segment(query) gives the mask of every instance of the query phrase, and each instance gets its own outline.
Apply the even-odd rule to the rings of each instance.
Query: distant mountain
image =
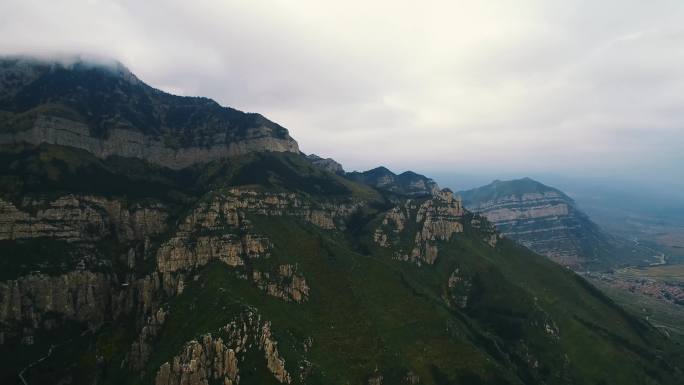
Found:
[[[539,253],[547,256],[562,265],[577,269],[599,269],[623,265],[648,264],[656,261],[653,251],[606,233],[578,208],[572,199],[559,190],[545,185],[529,178],[515,180],[503,181],[496,180],[488,185],[457,193],[462,197],[465,207],[486,216],[498,229],[502,234],[511,238]]]
[[[644,320],[624,311],[581,277],[499,234],[487,219],[464,209],[451,190],[440,190],[431,179],[412,173],[394,174],[383,168],[351,175],[364,184],[314,165],[317,160],[300,153],[284,128],[260,116],[225,108],[207,99],[176,97],[150,88],[119,66],[39,64],[2,62],[0,172],[0,384],[198,385],[326,384],[498,384],[680,384],[682,372],[681,348]]]
[[[76,58],[67,64],[22,57],[8,57],[0,59],[0,144],[30,143],[35,145],[43,143],[72,146],[85,150],[101,158],[112,156],[134,157],[171,168],[182,168],[194,164],[224,157],[263,151],[277,151],[298,152],[298,145],[289,135],[286,129],[258,114],[243,112],[222,106],[208,98],[175,96],[153,88],[142,82],[120,63],[94,64]]]
[[[386,191],[401,195],[412,196],[416,196],[431,195],[440,189],[435,181],[425,176],[409,171],[404,172],[398,175],[384,167],[381,166],[364,172],[355,172],[347,173],[346,177],[354,181],[361,183]]]
[[[337,174],[344,175],[345,173],[343,166],[332,158],[323,158],[315,154],[307,155],[307,159],[312,163],[317,166],[323,169],[331,172]]]

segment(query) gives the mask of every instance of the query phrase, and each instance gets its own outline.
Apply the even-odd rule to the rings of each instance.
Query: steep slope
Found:
[[[331,158],[323,158],[315,154],[311,154],[306,157],[311,163],[321,168],[336,174],[344,175],[345,172],[341,164]]]
[[[386,168],[381,166],[374,169],[363,172],[353,172],[345,174],[347,178],[360,183],[385,191],[401,195],[414,196],[421,196],[430,195],[439,189],[436,183],[431,179],[411,171],[407,171],[398,175]]]
[[[572,199],[560,191],[528,178],[508,181],[495,181],[488,185],[458,193],[462,198],[466,207],[487,217],[502,233],[536,252],[549,257],[560,264],[574,269],[601,268],[632,264],[648,264],[656,261],[650,251],[606,233],[595,224],[577,207]]]
[[[580,277],[498,235],[486,219],[467,211],[449,190],[435,190],[432,194],[410,197],[356,183],[314,165],[301,153],[267,151],[197,163],[182,169],[168,168],[133,157],[110,156],[104,159],[75,146],[45,144],[0,146],[0,361],[1,383],[144,384],[519,384],[542,383],[676,384],[681,377],[682,350],[646,323],[627,314]]]
[[[0,58],[0,144],[47,143],[81,148],[101,158],[115,155],[142,159],[171,168],[182,168],[200,162],[258,151],[279,151],[298,152],[297,144],[288,134],[287,130],[258,114],[249,114],[221,106],[207,98],[174,96],[155,89],[143,83],[119,63],[93,64],[75,58],[68,64],[18,57]]]

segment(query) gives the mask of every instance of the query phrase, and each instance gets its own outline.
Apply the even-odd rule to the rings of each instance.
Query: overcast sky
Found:
[[[397,171],[521,174],[548,172],[563,174],[622,175],[684,179],[684,31],[684,1],[633,0],[389,1],[354,0],[228,1],[1,0],[0,5],[0,53],[87,53],[117,58],[149,84],[176,94],[209,96],[224,105],[260,113],[288,128],[302,150],[339,160],[347,170],[371,168],[381,163]]]

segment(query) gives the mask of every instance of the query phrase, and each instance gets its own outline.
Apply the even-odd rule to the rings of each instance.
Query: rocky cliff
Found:
[[[483,215],[496,226],[503,235],[511,238],[539,253],[545,255],[560,264],[575,269],[583,269],[588,267],[603,268],[615,265],[635,262],[646,263],[651,256],[646,250],[630,247],[626,241],[622,241],[604,232],[580,210],[572,199],[559,190],[544,185],[529,178],[519,180],[497,181],[480,188],[458,192],[467,208]]]
[[[158,370],[155,379],[155,385],[207,385],[215,382],[226,385],[236,385],[240,383],[240,361],[244,361],[244,356],[248,350],[257,350],[261,352],[266,366],[276,381],[288,384],[292,382],[291,376],[285,368],[285,361],[280,357],[277,346],[277,342],[273,339],[270,322],[262,320],[260,315],[252,309],[247,309],[234,320],[219,329],[216,335],[205,334],[187,343],[179,354],[170,362],[165,362]]]
[[[433,197],[423,200],[405,200],[387,212],[384,216],[380,225],[374,232],[373,239],[380,247],[395,248],[394,255],[396,259],[413,262],[419,265],[424,264],[434,264],[438,256],[438,241],[446,242],[450,240],[455,233],[463,232],[463,217],[464,213],[460,200],[456,198],[450,190],[445,189],[436,193]],[[409,245],[402,241],[407,238],[413,241]]]
[[[77,60],[69,65],[26,58],[0,58],[0,144],[15,145],[26,143],[37,145],[44,143],[80,148],[102,158],[113,156],[139,158],[155,164],[177,169],[217,159],[264,151],[287,152],[299,152],[297,144],[288,134],[287,130],[257,114],[248,114],[221,106],[209,99],[174,96],[155,89],[140,81],[118,62],[110,65],[94,64]]]

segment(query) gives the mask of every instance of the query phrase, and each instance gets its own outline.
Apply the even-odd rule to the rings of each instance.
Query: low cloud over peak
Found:
[[[684,3],[677,1],[588,1],[544,2],[531,0],[490,3],[431,1],[415,3],[345,1],[336,3],[308,1],[287,2],[185,1],[65,1],[5,0],[0,5],[0,54],[54,55],[56,51],[119,59],[144,81],[173,93],[207,96],[242,110],[259,112],[289,128],[303,150],[334,158],[350,169],[370,169],[380,161],[394,169],[527,172],[682,175],[678,168],[684,163],[684,26]]]

